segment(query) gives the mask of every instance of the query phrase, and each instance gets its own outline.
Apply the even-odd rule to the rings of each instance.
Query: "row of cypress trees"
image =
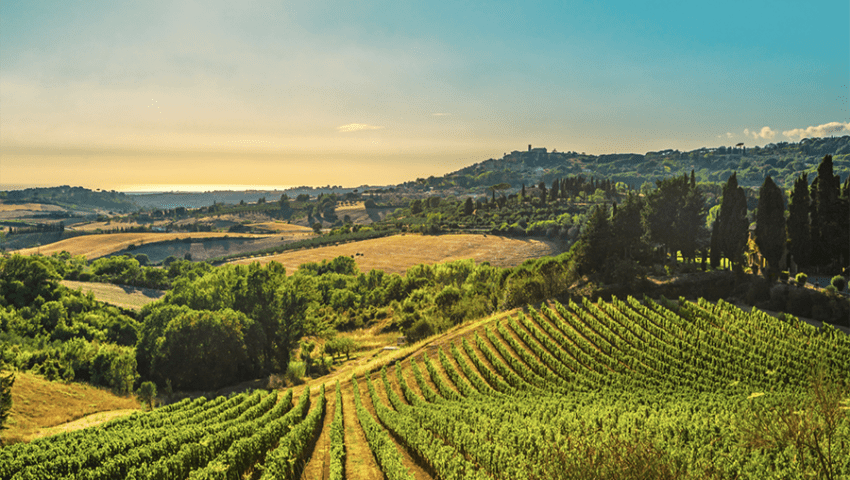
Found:
[[[786,213],[785,195],[768,175],[759,191],[759,200],[756,214],[755,241],[762,256],[766,259],[768,269],[774,273],[793,264],[801,268],[824,267],[828,270],[837,272],[846,267],[850,256],[850,177],[845,180],[843,188],[839,176],[834,174],[832,155],[826,155],[818,167],[818,175],[809,186],[807,174],[802,174],[795,182]],[[715,267],[719,265],[721,256],[729,259],[735,269],[742,268],[748,236],[747,202],[743,188],[738,185],[734,172],[724,187],[720,211],[712,228],[711,241],[711,264]]]

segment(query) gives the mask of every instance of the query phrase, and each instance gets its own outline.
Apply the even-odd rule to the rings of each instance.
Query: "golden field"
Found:
[[[486,261],[495,266],[506,267],[519,265],[526,259],[554,255],[560,252],[555,242],[533,239],[521,239],[479,234],[431,235],[406,234],[367,240],[332,246],[286,252],[269,256],[236,260],[231,263],[248,264],[256,261],[263,264],[273,261],[282,263],[291,275],[303,263],[328,260],[341,256],[354,256],[361,273],[378,268],[388,273],[402,273],[412,266],[420,264],[430,264],[465,259],[472,259],[479,263]]]
[[[90,260],[123,250],[132,245],[138,246],[150,243],[191,238],[222,238],[226,237],[233,238],[265,238],[265,235],[212,232],[174,232],[168,233],[148,232],[146,233],[124,233],[87,235],[70,238],[38,247],[23,249],[12,252],[27,255],[38,253],[45,255],[66,251],[75,256],[82,255]]]
[[[48,381],[37,375],[26,372],[17,372],[12,390],[12,407],[3,437],[9,443],[24,441],[90,426],[118,416],[125,415],[139,410],[140,406],[135,397],[119,397],[106,390],[80,383],[66,383]]]
[[[139,310],[145,305],[159,299],[166,293],[159,290],[128,286],[121,286],[105,283],[70,281],[72,280],[62,280],[61,284],[72,290],[80,289],[85,293],[91,292],[97,300],[106,303],[130,310]]]

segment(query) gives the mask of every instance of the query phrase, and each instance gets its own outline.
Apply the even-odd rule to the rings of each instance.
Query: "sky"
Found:
[[[850,133],[850,2],[843,0],[808,3],[780,1],[446,1],[161,1],[127,2],[3,0],[0,4],[0,185],[76,185],[113,190],[148,190],[167,185],[387,185],[448,172],[531,145],[593,154],[642,153],[670,148],[682,150],[744,143],[748,146]]]

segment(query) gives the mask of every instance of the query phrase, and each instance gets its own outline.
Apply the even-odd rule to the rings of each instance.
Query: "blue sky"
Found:
[[[3,1],[0,13],[0,184],[69,184],[111,189],[164,184],[360,185],[392,183],[443,173],[532,144],[560,150],[603,154],[736,144],[759,145],[811,136],[850,133],[850,4],[844,0],[802,4],[798,2],[215,2],[61,2]]]

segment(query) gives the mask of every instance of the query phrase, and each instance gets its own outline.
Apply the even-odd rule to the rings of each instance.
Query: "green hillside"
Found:
[[[483,322],[408,348],[406,358],[383,367],[373,362],[370,375],[339,382],[332,396],[321,379],[295,393],[248,392],[226,398],[186,400],[148,413],[112,421],[101,426],[0,449],[0,478],[302,478],[301,473],[330,472],[330,478],[449,479],[584,478],[846,478],[850,473],[850,389],[850,337],[831,328],[817,329],[790,317],[778,319],[758,311],[746,312],[724,302],[658,302],[628,298],[609,302],[553,303]]]

